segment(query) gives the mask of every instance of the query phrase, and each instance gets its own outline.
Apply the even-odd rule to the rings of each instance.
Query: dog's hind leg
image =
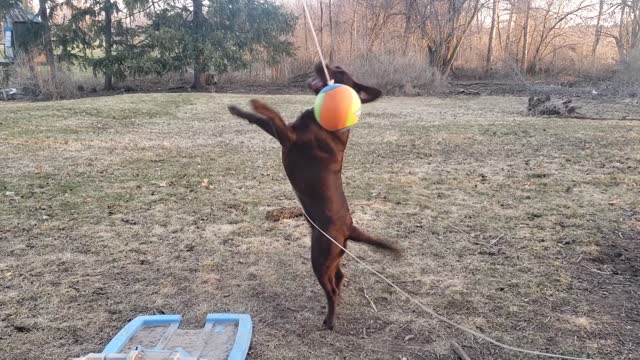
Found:
[[[345,276],[344,273],[341,268],[340,264],[340,260],[339,260],[337,266],[336,264],[335,277],[335,283],[337,291],[337,300],[339,304],[341,303],[343,299],[342,294],[342,287]]]
[[[329,244],[320,237],[324,236],[318,232],[314,231],[312,236],[311,257],[313,270],[319,282],[325,293],[327,301],[327,313],[323,323],[325,327],[330,330],[334,330],[336,306],[338,297],[338,288],[336,282],[337,277],[336,268],[336,260],[332,253],[332,244]]]
[[[339,262],[338,265],[336,267],[335,278],[335,282],[337,290],[338,290],[338,294],[340,294],[342,285],[344,278],[344,274],[341,268]]]

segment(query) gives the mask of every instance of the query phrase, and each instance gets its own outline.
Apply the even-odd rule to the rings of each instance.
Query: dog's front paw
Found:
[[[259,109],[264,109],[269,107],[263,102],[257,99],[253,99],[251,100],[250,101],[251,105],[254,110],[254,111],[258,112]]]
[[[234,105],[229,105],[228,108],[229,112],[233,115],[240,117],[242,117],[242,113],[243,115],[244,111]]]

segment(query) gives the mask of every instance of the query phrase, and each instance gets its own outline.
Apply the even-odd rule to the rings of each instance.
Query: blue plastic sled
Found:
[[[213,360],[244,360],[248,353],[252,335],[252,322],[250,316],[245,314],[208,314],[203,329],[189,330],[178,329],[182,319],[181,315],[163,315],[139,316],[130,322],[107,344],[102,353],[88,355],[78,359],[87,360],[114,360],[135,358],[139,353],[143,359],[169,359],[192,360],[202,359]]]

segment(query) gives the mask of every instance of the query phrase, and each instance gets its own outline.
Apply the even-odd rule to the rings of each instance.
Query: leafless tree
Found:
[[[584,0],[569,9],[564,8],[570,4],[561,0],[547,0],[543,7],[534,9],[536,16],[536,21],[537,26],[535,36],[531,41],[530,45],[532,50],[526,59],[523,59],[523,70],[531,73],[537,71],[541,60],[547,53],[552,43],[556,38],[564,36],[562,26],[568,18],[590,7],[590,3],[586,5]]]
[[[524,13],[524,19],[522,41],[522,50],[520,59],[521,63],[521,73],[527,73],[529,42],[529,24],[531,5],[531,0],[525,0],[524,3],[525,10]]]
[[[334,62],[335,48],[334,25],[332,1],[333,0],[329,0],[328,4],[329,18],[330,43],[329,60],[330,62]]]
[[[600,61],[605,62],[614,57],[605,55],[619,47],[620,54],[625,54],[631,49],[638,46],[640,35],[639,15],[640,0],[405,0],[320,0],[307,2],[311,9],[319,39],[331,61],[357,60],[388,54],[393,57],[410,57],[416,61],[426,64],[447,77],[456,66],[474,67],[485,72],[513,62],[522,73],[532,75],[550,66],[587,66],[596,62],[596,52]],[[584,30],[593,34],[593,42],[584,42]],[[299,40],[308,43],[306,32]],[[308,23],[298,30],[308,32]],[[326,40],[324,35],[326,25],[329,33]],[[305,44],[305,51],[312,51]],[[476,57],[482,52],[482,60]]]
[[[440,73],[446,76],[451,70],[461,45],[483,4],[480,0],[417,0],[413,3],[416,25],[422,40],[426,45],[429,60],[432,66],[438,69]]]
[[[485,71],[489,72],[491,65],[493,56],[494,40],[497,25],[498,21],[499,7],[499,0],[493,0],[491,22],[488,41],[487,55],[486,60]]]
[[[605,0],[599,0],[598,12],[597,17],[595,28],[595,32],[593,44],[592,49],[592,67],[595,63],[596,55],[598,46],[600,42],[601,37],[602,27],[601,23],[604,9]]]
[[[55,88],[57,82],[56,75],[56,67],[53,49],[51,34],[50,20],[48,14],[48,4],[47,0],[39,0],[39,6],[40,18],[42,22],[43,26],[43,39],[46,59],[49,67],[49,79],[51,86]]]

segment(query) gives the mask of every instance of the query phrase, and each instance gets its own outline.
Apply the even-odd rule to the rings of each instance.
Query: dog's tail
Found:
[[[368,234],[354,225],[352,225],[352,228],[348,238],[354,241],[363,243],[382,249],[390,251],[396,255],[400,255],[400,250],[395,246],[384,240],[378,239],[372,237]]]

